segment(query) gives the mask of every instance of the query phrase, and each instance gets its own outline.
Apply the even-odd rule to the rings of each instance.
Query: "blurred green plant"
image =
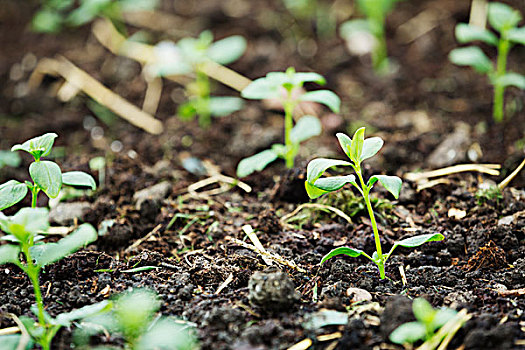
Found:
[[[450,61],[456,65],[472,67],[476,72],[487,75],[490,82],[494,87],[493,117],[496,122],[501,122],[504,118],[504,94],[506,87],[513,86],[525,91],[525,75],[513,72],[507,72],[507,60],[510,49],[515,45],[525,45],[525,26],[517,28],[518,24],[523,18],[520,12],[503,3],[490,3],[488,9],[488,20],[492,28],[499,33],[499,37],[490,30],[463,23],[458,24],[455,29],[455,35],[458,42],[463,44],[476,41],[480,41],[491,46],[497,47],[497,58],[496,67],[480,48],[476,46],[469,46],[452,50],[449,55]]]
[[[18,167],[21,163],[21,159],[19,155],[10,151],[0,150],[0,169],[1,169],[6,166],[13,167]]]
[[[386,23],[386,18],[393,9],[396,3],[403,0],[356,0],[357,6],[360,12],[366,16],[366,19],[358,19],[350,20],[342,24],[340,28],[340,34],[351,46],[356,42],[371,41],[371,54],[373,67],[377,74],[388,74],[390,70],[386,42],[386,33],[385,29]],[[363,40],[363,35],[371,35],[371,38],[364,38],[368,40]]]
[[[331,4],[320,0],[282,0],[286,8],[294,17],[297,21],[305,24],[305,27],[310,27],[315,23],[315,31],[319,37],[329,37],[334,35],[337,23],[336,15],[332,9]]]
[[[296,72],[292,66],[284,72],[270,72],[264,77],[255,80],[241,92],[241,96],[248,99],[275,99],[280,101],[284,107],[285,117],[284,123],[285,135],[285,144],[274,144],[271,149],[263,151],[240,161],[237,168],[237,177],[244,177],[256,171],[261,171],[270,163],[281,157],[285,160],[287,168],[293,168],[295,157],[299,150],[300,143],[321,133],[321,124],[317,117],[309,115],[302,116],[294,126],[293,113],[295,109],[301,101],[310,101],[323,104],[330,108],[334,113],[338,113],[340,109],[340,98],[330,90],[319,90],[302,93],[301,89],[306,82],[314,82],[321,85],[326,83],[325,79],[319,74],[312,72]]]

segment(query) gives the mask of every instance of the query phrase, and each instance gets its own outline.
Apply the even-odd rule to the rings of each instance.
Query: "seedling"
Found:
[[[457,312],[454,310],[446,308],[438,309],[434,309],[429,302],[422,298],[418,298],[413,301],[412,307],[414,315],[418,321],[409,322],[401,325],[392,332],[389,337],[391,342],[398,344],[412,344],[420,340],[429,340],[434,336],[436,331],[456,316]]]
[[[85,319],[80,329],[81,333],[76,334],[77,338],[98,333],[104,329],[116,333],[122,334],[126,344],[126,349],[132,350],[159,349],[188,350],[196,348],[196,342],[190,331],[180,323],[171,318],[162,316],[155,316],[162,303],[154,291],[147,289],[136,289],[124,293],[118,296],[111,302],[112,308],[110,312],[97,315],[91,318]]]
[[[241,95],[248,99],[278,99],[283,104],[285,115],[284,125],[285,133],[285,144],[275,144],[269,149],[242,160],[237,166],[237,177],[244,177],[256,171],[261,171],[270,163],[281,157],[285,160],[287,168],[293,168],[295,156],[298,152],[300,143],[321,133],[321,123],[316,117],[309,115],[303,116],[294,126],[293,113],[298,104],[302,101],[311,101],[323,104],[330,108],[334,113],[338,113],[340,108],[340,98],[330,90],[319,90],[299,94],[303,84],[307,82],[314,82],[321,85],[325,84],[325,79],[320,75],[314,72],[298,73],[291,67],[284,72],[271,72],[264,77],[255,80],[242,91]]]
[[[20,317],[21,321],[33,340],[42,346],[43,350],[49,350],[54,336],[62,326],[69,326],[72,321],[92,314],[100,312],[106,308],[106,303],[95,304],[67,313],[61,314],[53,319],[44,309],[43,299],[39,279],[40,272],[44,266],[62,259],[97,239],[97,234],[94,228],[89,224],[80,225],[77,229],[66,237],[55,243],[42,243],[44,236],[40,234],[49,228],[48,213],[47,208],[22,208],[13,216],[7,217],[0,212],[0,230],[9,235],[3,235],[0,239],[9,242],[0,247],[0,265],[11,263],[19,267],[29,278],[33,287],[36,305],[32,310],[39,320],[37,325],[32,318],[24,316]],[[24,259],[20,259],[20,254],[24,255]]]
[[[58,195],[63,184],[67,185],[89,187],[94,190],[96,186],[94,179],[88,174],[83,172],[77,171],[62,173],[60,167],[54,162],[40,159],[50,154],[55,139],[58,135],[54,133],[48,133],[43,135],[29,140],[21,144],[16,145],[11,148],[12,152],[20,150],[28,152],[33,156],[34,162],[30,164],[29,172],[33,182],[27,181],[21,183],[15,180],[11,180],[5,183],[0,185],[0,210],[3,210],[14,205],[22,200],[26,195],[29,190],[32,195],[32,202],[31,207],[35,209],[37,202],[37,197],[40,191],[44,192],[49,198],[56,198]]]
[[[315,32],[319,37],[326,38],[334,35],[337,23],[336,11],[333,5],[319,0],[283,0],[283,2],[288,11],[293,15],[297,23],[305,24],[299,28],[303,31],[309,31],[313,24],[315,27]]]
[[[371,54],[373,67],[377,74],[384,74],[389,72],[389,63],[388,59],[385,32],[386,17],[393,9],[395,4],[401,0],[357,0],[357,5],[361,13],[365,15],[367,19],[360,19],[350,20],[342,24],[340,31],[340,35],[346,40],[351,42],[353,36],[359,37],[365,34],[373,35],[374,41]]]
[[[194,73],[196,79],[187,84],[185,89],[188,101],[180,105],[177,113],[180,118],[186,120],[192,120],[195,116],[199,116],[199,123],[201,127],[208,127],[211,123],[211,117],[219,117],[226,116],[242,108],[243,100],[237,97],[219,96],[210,96],[211,88],[209,79],[202,69],[210,60],[217,63],[225,65],[233,62],[240,58],[246,49],[246,40],[241,36],[235,35],[213,42],[213,34],[209,31],[203,31],[198,38],[183,38],[176,44],[166,41],[159,43],[156,48],[157,63],[148,66],[147,71],[151,76],[186,75]]]
[[[395,176],[379,175],[372,175],[365,184],[361,170],[361,162],[375,155],[382,147],[384,142],[380,137],[364,138],[366,128],[362,127],[355,132],[353,139],[342,133],[336,135],[345,154],[350,158],[351,162],[322,158],[316,159],[310,162],[307,167],[307,178],[305,185],[308,196],[312,199],[340,189],[347,184],[353,185],[364,198],[371,223],[375,240],[376,250],[371,256],[361,250],[348,247],[341,247],[334,249],[322,258],[321,264],[333,257],[342,254],[352,257],[365,256],[378,266],[381,280],[385,278],[385,263],[398,246],[407,247],[417,247],[427,242],[444,240],[444,236],[440,233],[420,235],[397,241],[394,244],[387,254],[383,254],[377,225],[369,194],[376,182],[381,183],[395,198],[399,196],[402,184],[401,179]],[[351,166],[355,171],[358,181],[354,175],[336,176],[321,178],[325,170],[335,166]]]
[[[19,166],[21,162],[21,159],[19,155],[10,151],[0,150],[0,169],[1,169],[6,166],[12,167],[16,167],[15,168]]]
[[[499,37],[493,32],[482,28],[463,23],[458,24],[455,29],[455,36],[459,43],[468,43],[476,41],[480,41],[489,45],[497,47],[497,58],[496,67],[480,48],[476,46],[471,46],[455,49],[450,52],[449,57],[450,61],[457,65],[464,66],[469,66],[479,73],[487,75],[490,82],[494,87],[493,117],[496,122],[501,122],[504,118],[504,94],[506,87],[511,86],[517,87],[518,89],[525,90],[525,76],[514,72],[507,72],[507,59],[510,49],[516,44],[525,45],[525,27],[516,27],[522,18],[520,12],[502,3],[490,3],[488,10],[488,20],[491,26],[499,35]]]

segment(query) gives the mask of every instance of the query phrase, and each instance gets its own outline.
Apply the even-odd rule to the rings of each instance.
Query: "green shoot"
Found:
[[[29,153],[34,157],[34,162],[30,164],[29,171],[31,178],[33,182],[28,181],[21,183],[15,180],[11,180],[0,185],[0,210],[3,210],[14,205],[22,200],[30,190],[32,197],[32,202],[31,207],[35,208],[37,204],[37,198],[40,191],[44,192],[49,198],[57,198],[63,184],[67,185],[76,186],[89,187],[94,190],[96,186],[94,179],[89,174],[79,171],[75,171],[63,173],[58,165],[54,162],[40,159],[50,154],[54,141],[58,135],[54,133],[48,133],[43,135],[29,140],[21,144],[16,145],[12,147],[11,151],[24,151]]]
[[[366,183],[362,175],[361,162],[375,155],[383,147],[383,141],[380,137],[364,138],[366,128],[360,128],[355,133],[353,139],[342,133],[336,135],[345,154],[350,158],[351,162],[322,158],[316,159],[310,162],[307,167],[307,178],[305,185],[308,196],[313,199],[340,189],[347,184],[353,185],[364,198],[367,210],[371,221],[376,248],[372,256],[360,250],[347,247],[340,247],[331,251],[321,259],[321,264],[333,257],[342,254],[352,257],[364,256],[374,262],[378,267],[381,279],[385,279],[385,265],[388,259],[398,246],[407,247],[417,247],[427,242],[444,240],[444,236],[440,233],[420,235],[397,241],[394,244],[387,254],[383,253],[378,229],[369,194],[376,182],[380,183],[397,199],[402,185],[401,179],[395,176],[379,175],[372,175]],[[325,170],[335,166],[352,166],[357,176],[357,181],[355,175],[337,176],[321,178]]]
[[[517,25],[522,20],[522,16],[519,11],[515,10],[509,6],[501,3],[490,3],[488,10],[488,20],[491,26],[499,35],[499,37],[491,31],[464,23],[461,23],[456,26],[455,33],[456,39],[461,43],[469,43],[475,41],[480,41],[484,43],[497,48],[497,58],[496,67],[480,48],[475,46],[471,46],[455,49],[450,52],[449,57],[450,61],[457,65],[464,66],[469,66],[479,73],[487,75],[490,82],[494,87],[493,117],[496,122],[501,122],[504,118],[504,94],[506,87],[511,86],[517,87],[518,89],[525,90],[525,76],[514,72],[507,72],[507,60],[510,49],[515,45],[525,45],[525,26],[518,28]]]
[[[374,39],[372,51],[372,62],[375,72],[379,74],[387,74],[390,70],[386,42],[386,32],[385,30],[386,18],[393,9],[395,4],[401,0],[357,0],[357,5],[361,13],[365,15],[367,19],[360,19],[350,20],[342,24],[340,31],[340,35],[346,40],[351,42],[353,36],[360,36],[364,33],[371,34]]]
[[[300,143],[321,133],[321,124],[318,118],[309,115],[303,116],[294,126],[293,112],[301,101],[311,101],[323,104],[330,108],[334,113],[338,113],[340,108],[340,98],[330,90],[319,90],[298,94],[305,82],[314,82],[318,84],[325,84],[325,79],[320,75],[314,72],[298,73],[291,67],[285,72],[270,72],[264,77],[255,80],[242,91],[241,95],[248,99],[278,99],[283,104],[285,115],[284,125],[285,135],[285,144],[275,144],[269,149],[242,160],[237,166],[237,176],[241,178],[247,176],[256,171],[261,171],[270,163],[281,157],[285,160],[287,168],[293,168],[295,158],[299,150]]]

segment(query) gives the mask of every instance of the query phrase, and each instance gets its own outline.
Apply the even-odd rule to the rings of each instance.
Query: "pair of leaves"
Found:
[[[31,236],[35,237],[39,232],[47,230],[49,226],[48,215],[49,217],[49,211],[45,208],[21,208],[15,215],[8,217],[1,215],[0,218],[0,229],[5,232],[13,236],[17,241],[26,243]]]
[[[374,156],[382,147],[384,143],[380,137],[374,137],[365,139],[365,128],[361,127],[355,132],[352,139],[343,133],[336,134],[341,147],[345,153],[353,162],[357,167],[362,161]]]
[[[275,144],[271,149],[265,150],[252,156],[242,159],[239,163],[237,169],[237,177],[241,178],[249,175],[256,171],[262,171],[266,166],[280,157],[284,157],[284,153],[286,152],[285,146],[280,144]],[[307,115],[302,117],[291,130],[290,135],[291,140],[294,145],[298,145],[302,142],[321,133],[321,124],[317,117]]]
[[[516,27],[522,18],[520,12],[505,4],[497,2],[494,2],[489,4],[487,16],[489,22],[492,27],[502,34],[506,31]]]
[[[19,150],[24,151],[29,153],[37,160],[44,156],[48,156],[51,151],[55,138],[59,136],[54,133],[46,133],[44,135],[30,139],[21,144],[14,145],[11,149],[12,152]]]

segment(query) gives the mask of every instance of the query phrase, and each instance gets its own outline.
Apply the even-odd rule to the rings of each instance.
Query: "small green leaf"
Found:
[[[425,325],[431,323],[435,316],[436,312],[430,303],[426,299],[422,298],[416,298],[413,302],[412,307],[414,315],[418,321]]]
[[[112,302],[105,300],[100,302],[77,309],[70,312],[60,314],[55,318],[53,323],[59,325],[66,327],[70,326],[73,321],[89,317],[93,317],[106,312],[110,311],[112,307]]]
[[[0,214],[0,227],[3,231],[12,235],[20,242],[27,242],[30,236],[34,236],[39,232],[44,231],[49,227],[48,216],[48,210],[44,208],[21,208],[14,216],[8,217]]]
[[[255,80],[242,90],[241,95],[243,98],[250,99],[263,99],[278,98],[280,97],[279,88],[280,86],[273,83],[268,78],[264,77]]]
[[[348,183],[355,183],[355,175],[347,175],[345,176],[336,176],[323,178],[319,178],[314,184],[314,186],[320,189],[325,191],[330,192],[338,190]]]
[[[212,115],[218,117],[226,116],[231,114],[243,108],[244,102],[241,98],[235,97],[223,96],[225,97],[209,97],[209,109]]]
[[[340,109],[341,100],[334,92],[327,90],[319,90],[315,91],[308,92],[300,96],[300,101],[310,101],[320,103],[325,105],[331,109],[335,113],[339,113]]]
[[[329,259],[335,256],[340,255],[346,255],[350,257],[359,257],[360,255],[364,255],[366,254],[362,251],[357,249],[346,247],[340,247],[334,249],[327,254],[322,258],[321,263],[322,264]]]
[[[73,232],[69,235],[55,243],[49,243],[37,245],[31,247],[31,253],[37,265],[41,267],[57,261],[65,257],[66,257],[80,249],[97,239],[97,231],[89,224],[82,224]]]
[[[84,172],[78,171],[73,171],[71,172],[67,172],[62,174],[62,183],[66,185],[74,186],[78,186],[89,187],[93,190],[97,189],[95,181],[92,176]]]
[[[326,82],[325,78],[319,74],[314,72],[298,72],[293,74],[293,77],[291,83],[295,86],[301,86],[306,82],[314,82],[320,85],[324,85]]]
[[[497,79],[496,83],[505,87],[509,86],[513,86],[518,88],[522,90],[525,90],[525,76],[517,73],[513,73],[511,72],[505,74]]]
[[[429,234],[419,235],[408,238],[395,242],[395,245],[404,247],[411,248],[419,246],[427,242],[436,241],[440,241],[444,239],[443,235],[439,233],[435,233],[433,234]]]
[[[360,159],[360,161],[373,157],[382,147],[384,143],[384,141],[379,137],[373,137],[369,138],[366,138],[363,143],[363,147],[362,152]]]
[[[489,3],[488,14],[488,20],[491,26],[501,33],[505,31],[515,27],[519,23],[522,18],[521,14],[516,10],[509,6],[505,4],[497,2]]]
[[[322,158],[318,158],[310,161],[307,167],[307,183],[313,184],[319,179],[326,170],[332,167],[337,166],[350,166],[351,164],[345,161],[332,159]]]
[[[0,150],[0,169],[4,167],[5,166],[13,167],[14,168],[18,167],[21,163],[21,159],[18,153],[17,153],[10,151]]]
[[[58,135],[54,133],[48,133],[41,136],[33,138],[21,144],[14,145],[11,149],[11,151],[15,151],[20,150],[25,151],[33,155],[34,159],[38,161],[41,157],[46,156],[50,153],[55,139]]]
[[[457,311],[454,310],[449,308],[442,308],[437,310],[431,324],[431,328],[435,330],[442,327],[444,325],[452,319],[457,315]]]
[[[207,52],[207,56],[212,60],[220,64],[225,65],[229,64],[235,61],[240,58],[245,51],[247,45],[246,41],[243,36],[238,35],[234,35],[215,42],[211,44]]]
[[[242,159],[239,163],[237,169],[237,177],[241,178],[249,175],[256,171],[261,171],[270,163],[274,161],[278,158],[278,154],[271,149],[261,152],[249,157]]]
[[[395,176],[381,175],[374,175],[369,179],[368,184],[369,187],[373,186],[376,181],[378,181],[397,199],[399,196],[402,185],[402,181],[399,177]]]
[[[403,324],[397,328],[390,334],[389,338],[391,342],[398,344],[404,344],[408,343],[411,344],[421,339],[424,339],[426,335],[426,329],[424,325],[419,322],[409,322]]]
[[[513,42],[518,43],[522,45],[525,45],[525,25],[524,27],[516,28],[512,29],[507,32],[507,39]]]
[[[156,321],[146,333],[141,336],[136,348],[137,349],[194,349],[198,348],[195,337],[191,333],[191,328],[186,325],[177,322],[173,319],[164,317]]]
[[[343,133],[337,133],[336,136],[337,137],[341,147],[346,155],[351,159],[351,153],[350,148],[351,150],[351,145],[352,141],[350,137]]]
[[[317,136],[321,134],[322,128],[321,124],[318,118],[310,115],[306,115],[301,118],[292,129],[290,133],[290,137],[293,144],[298,144],[312,137]]]
[[[0,336],[0,344],[2,344],[2,349],[5,350],[28,350],[33,349],[33,341],[29,340],[28,340],[26,345],[22,347],[21,348],[20,344],[22,340],[22,336],[19,334],[11,334],[7,335],[4,335]]]
[[[470,66],[474,68],[477,72],[484,74],[489,72],[493,70],[493,66],[490,60],[483,52],[479,47],[471,46],[469,47],[459,48],[452,50],[449,54],[449,60],[453,63],[460,66]]]
[[[28,189],[26,185],[15,180],[11,180],[1,185],[0,186],[0,210],[3,210],[14,205],[22,200],[26,196]]]
[[[161,304],[159,299],[155,293],[148,289],[136,289],[134,290],[123,294],[115,301],[114,312],[120,327],[124,333],[136,333],[141,334],[140,330],[145,330],[152,320],[156,312],[159,308]]]
[[[16,245],[6,244],[1,246],[0,247],[0,265],[1,265],[9,263],[15,263],[19,262],[19,259],[20,247]]]
[[[354,133],[350,147],[350,153],[351,159],[355,164],[359,164],[360,162],[361,156],[362,154],[364,141],[365,127],[361,127],[363,128],[360,128]]]
[[[62,184],[62,174],[59,166],[55,163],[51,161],[40,161],[31,163],[29,170],[31,177],[41,190],[45,192],[50,198],[56,198],[60,191]]]
[[[494,46],[498,46],[498,39],[496,35],[489,31],[485,29],[476,26],[472,26],[465,23],[461,23],[456,26],[455,31],[455,36],[459,43],[466,43],[474,41],[481,41]]]
[[[56,33],[60,31],[62,27],[63,21],[61,14],[57,11],[50,9],[45,8],[38,11],[34,16],[32,20],[32,30],[37,32],[48,33]]]

